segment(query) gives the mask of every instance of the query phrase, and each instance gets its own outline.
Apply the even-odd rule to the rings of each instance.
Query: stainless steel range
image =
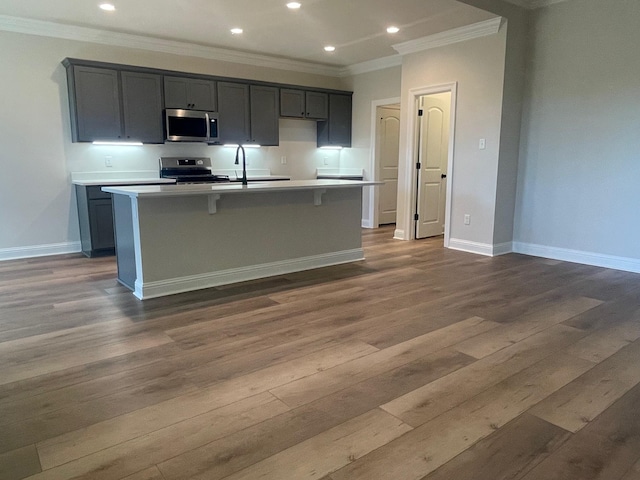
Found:
[[[212,174],[212,170],[211,159],[207,157],[162,157],[160,160],[160,178],[174,178],[178,184],[188,184],[219,183],[230,182],[228,175],[216,175]]]

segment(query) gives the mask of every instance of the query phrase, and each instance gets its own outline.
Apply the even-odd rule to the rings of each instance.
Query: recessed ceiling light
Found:
[[[290,9],[298,9],[301,7],[301,3],[297,2],[290,2],[285,5]]]
[[[239,28],[233,28],[230,30],[232,34],[237,35],[238,35],[243,33],[243,29]]]
[[[391,26],[386,29],[386,30],[388,33],[393,34],[398,33],[400,29],[399,28],[394,26]]]
[[[106,11],[115,11],[115,6],[112,4],[108,3],[104,3],[99,5],[99,8]]]
[[[324,49],[327,52],[331,52],[335,51],[336,48],[333,46],[327,45],[329,46],[325,46]]]

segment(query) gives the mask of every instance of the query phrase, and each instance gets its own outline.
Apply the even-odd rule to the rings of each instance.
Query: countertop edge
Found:
[[[175,196],[191,196],[195,195],[228,194],[271,192],[293,190],[308,190],[361,187],[381,185],[385,182],[346,180],[309,180],[305,181],[271,182],[262,182],[250,183],[246,186],[237,184],[228,184],[166,185],[118,187],[105,187],[101,190],[109,193],[141,198]]]

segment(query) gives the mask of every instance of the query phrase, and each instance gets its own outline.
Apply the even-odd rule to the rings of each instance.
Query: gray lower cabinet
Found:
[[[164,76],[165,108],[176,109],[188,109],[213,112],[217,111],[216,92],[216,82],[200,79],[166,76]]]
[[[327,121],[319,121],[317,125],[317,141],[318,147],[327,146],[351,147],[352,102],[352,95],[334,94],[329,94],[329,116]]]
[[[164,143],[164,136],[162,118],[162,75],[79,65],[66,64],[67,70],[71,119],[72,138],[73,142],[114,141],[139,141],[145,143]]]
[[[254,85],[226,82],[218,82],[218,108],[220,144],[257,144],[267,146],[279,145],[279,89],[275,87]]]
[[[320,92],[316,92],[293,89],[283,89],[280,89],[280,115],[284,117],[318,119],[326,119],[328,116],[328,94]]]
[[[89,257],[111,255],[115,254],[114,232],[111,194],[100,191],[102,186],[89,186],[75,185],[76,192],[79,222],[82,253]]]

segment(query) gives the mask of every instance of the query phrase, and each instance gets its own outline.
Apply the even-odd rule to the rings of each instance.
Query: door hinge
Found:
[[[417,163],[416,164],[416,169],[420,170],[421,168],[421,163],[419,162]]]
[[[418,115],[419,117],[423,116],[423,109],[419,109],[418,111]]]
[[[419,216],[416,212],[416,214],[414,214],[414,220],[417,221],[419,220]]]

